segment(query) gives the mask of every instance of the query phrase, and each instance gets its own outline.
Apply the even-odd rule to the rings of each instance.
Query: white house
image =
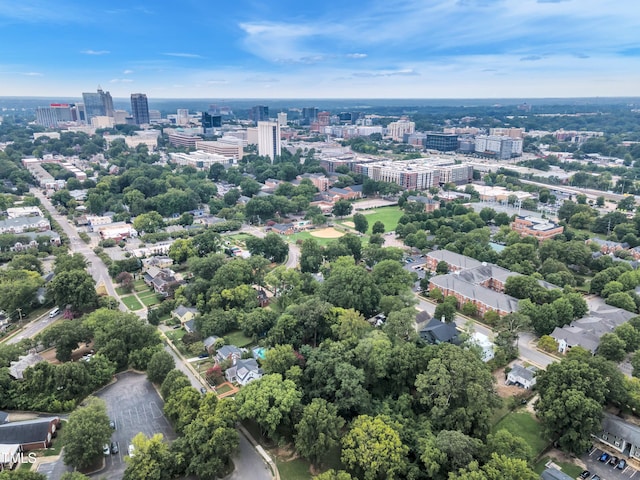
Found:
[[[528,389],[532,388],[536,383],[536,377],[535,377],[537,370],[535,367],[531,366],[525,368],[523,365],[518,364],[514,364],[512,370],[508,373],[506,383],[509,384],[514,384],[521,385],[523,388]]]
[[[471,336],[469,342],[480,349],[481,358],[483,362],[487,362],[494,358],[495,354],[493,341],[492,343],[487,336],[478,332],[474,332]]]
[[[262,370],[259,367],[255,359],[251,358],[252,359],[240,359],[236,360],[234,365],[228,368],[225,372],[225,376],[228,381],[232,383],[238,383],[239,385],[244,386],[250,382],[261,378],[263,374]]]

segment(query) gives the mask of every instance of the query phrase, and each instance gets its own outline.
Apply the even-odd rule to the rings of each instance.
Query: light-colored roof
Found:
[[[509,372],[508,376],[512,376],[516,378],[521,378],[525,380],[530,381],[534,380],[536,373],[537,369],[534,367],[530,367],[526,368],[522,365],[518,364],[514,364],[511,371]]]
[[[640,446],[640,427],[636,425],[627,422],[620,418],[605,412],[602,425],[602,430],[617,437],[622,438],[633,445]]]
[[[9,369],[9,373],[13,378],[18,379],[23,379],[24,372],[27,368],[37,364],[45,360],[42,356],[36,353],[29,353],[28,355],[19,357],[18,361],[11,362]]]
[[[191,307],[187,307],[183,305],[179,305],[172,313],[182,318],[185,314],[189,313],[193,313],[195,316],[198,312],[197,308]]]
[[[447,264],[455,266],[459,268],[466,269],[478,267],[483,263],[470,257],[446,250],[437,250],[428,253],[427,257],[433,258],[438,261],[445,261]]]
[[[468,299],[475,299],[492,309],[510,313],[518,310],[518,299],[505,294],[497,292],[488,288],[465,281],[460,275],[451,274],[437,276],[433,277],[429,280],[435,287],[442,289],[452,290],[457,292]]]

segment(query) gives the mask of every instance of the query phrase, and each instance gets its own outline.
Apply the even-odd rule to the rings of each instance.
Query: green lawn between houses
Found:
[[[139,301],[138,300],[134,295],[128,295],[130,296],[121,297],[122,302],[131,310],[135,311],[143,308]]]
[[[503,417],[494,427],[493,431],[495,432],[501,429],[505,429],[514,435],[519,436],[525,440],[531,448],[534,458],[536,458],[546,449],[550,442],[544,438],[540,424],[529,412],[523,411],[514,411]]]
[[[234,330],[224,335],[225,343],[228,345],[234,345],[240,348],[247,347],[253,343],[252,339],[244,335],[242,331],[238,330]]]

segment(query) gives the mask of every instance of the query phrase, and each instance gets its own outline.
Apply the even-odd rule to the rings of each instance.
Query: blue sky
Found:
[[[84,91],[95,91],[98,84],[118,98],[139,91],[156,98],[451,98],[640,96],[640,7],[636,0],[328,0],[309,2],[302,0],[218,0],[212,1],[176,0],[95,2],[84,0],[0,0],[0,95],[79,96]]]

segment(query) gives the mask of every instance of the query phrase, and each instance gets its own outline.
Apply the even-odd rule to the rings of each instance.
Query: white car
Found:
[[[134,457],[135,455],[135,448],[133,444],[129,444],[128,449],[128,453],[129,457]]]

